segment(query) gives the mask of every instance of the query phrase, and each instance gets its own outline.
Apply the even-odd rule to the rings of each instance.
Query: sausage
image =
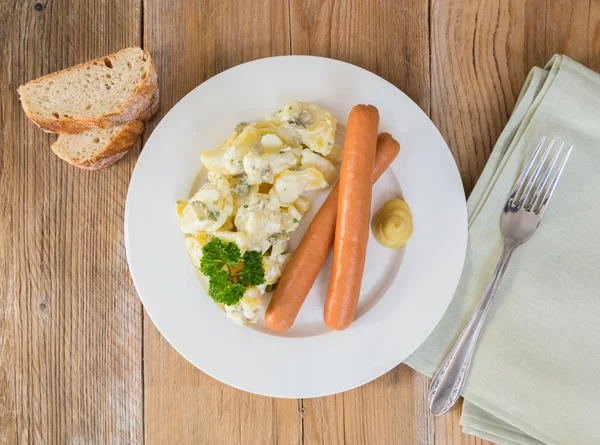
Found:
[[[331,192],[313,219],[300,243],[296,249],[278,284],[265,315],[265,322],[269,328],[279,332],[284,332],[292,326],[329,253],[334,239],[337,211],[339,185],[335,185]],[[378,179],[398,155],[400,148],[399,144],[387,133],[383,133],[378,136],[373,182]]]
[[[293,324],[328,255],[334,240],[338,200],[339,184],[336,184],[314,217],[279,281],[265,314],[265,322],[269,328],[278,332],[283,332],[289,329]],[[383,133],[378,136],[373,182],[377,181],[397,156],[400,150],[400,144],[388,133]]]
[[[358,105],[352,109],[348,121],[339,185],[338,212],[336,224],[333,254],[333,262],[324,312],[324,320],[328,327],[335,330],[342,330],[347,328],[355,318],[364,268],[369,231],[372,185],[379,115],[378,111],[375,107],[367,105]]]

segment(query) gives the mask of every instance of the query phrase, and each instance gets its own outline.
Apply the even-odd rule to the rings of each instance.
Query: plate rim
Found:
[[[454,178],[461,186],[461,225],[460,234],[462,241],[460,250],[459,271],[454,278],[452,290],[444,305],[443,310],[439,310],[432,328],[422,341],[415,348],[411,353],[419,347],[435,329],[449,306],[458,285],[464,266],[466,256],[468,229],[467,204],[458,167],[445,140],[429,116],[414,101],[395,85],[383,78],[363,68],[344,61],[319,56],[301,55],[283,55],[257,59],[240,64],[216,74],[193,88],[171,107],[158,123],[144,146],[148,145],[164,124],[168,115],[176,108],[187,100],[191,100],[190,96],[200,88],[210,86],[214,80],[225,73],[230,73],[235,70],[239,70],[248,65],[260,63],[266,60],[313,59],[321,60],[325,63],[332,63],[345,65],[348,69],[359,70],[382,81],[401,94],[416,107],[435,132],[437,137],[442,141],[446,149],[446,154],[452,161],[452,174]],[[140,174],[140,162],[148,151],[144,149],[139,155],[133,172],[132,172],[126,200],[124,223],[124,237],[128,267],[137,293],[149,317],[160,333],[174,349],[195,367],[210,376],[228,385],[244,391],[265,396],[279,398],[311,398],[325,396],[342,392],[355,388],[376,379],[403,362],[391,359],[391,366],[383,366],[384,372],[377,372],[369,378],[358,381],[352,386],[327,392],[321,391],[317,394],[287,395],[281,395],[260,391],[252,390],[220,377],[200,366],[181,349],[159,325],[163,324],[148,309],[148,303],[140,291],[139,278],[133,271],[130,242],[130,227],[132,192],[136,174]]]

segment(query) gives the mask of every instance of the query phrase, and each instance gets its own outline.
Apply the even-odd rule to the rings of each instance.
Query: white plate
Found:
[[[418,106],[391,84],[370,72],[349,64],[329,59],[304,56],[286,56],[258,60],[235,67],[208,80],[187,95],[161,121],[146,144],[137,163],[128,192],[125,220],[125,239],[130,270],[138,293],[153,322],[173,347],[198,368],[217,379],[234,387],[258,394],[279,397],[316,397],[348,390],[376,378],[396,366],[418,347],[435,327],[449,304],[458,282],[465,256],[467,233],[466,205],[460,177],[447,145],[433,124]],[[262,321],[256,326],[239,326],[225,316],[205,293],[189,260],[175,210],[175,200],[187,197],[200,167],[199,155],[202,151],[211,150],[228,137],[238,122],[256,120],[296,99],[314,103],[329,109],[344,125],[352,105],[369,102],[378,108],[381,116],[380,131],[389,131],[401,144],[400,155],[374,188],[373,210],[392,197],[404,196],[414,215],[414,233],[405,251],[382,248],[371,236],[369,243],[363,287],[356,321],[344,332],[329,332],[322,321],[322,311],[330,265],[326,264],[291,331],[282,335],[270,332]],[[298,241],[311,218],[304,218],[294,235]],[[325,196],[323,191],[314,202],[312,215]]]

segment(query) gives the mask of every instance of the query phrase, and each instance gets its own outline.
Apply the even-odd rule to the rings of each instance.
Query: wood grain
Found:
[[[588,66],[595,71],[600,72],[600,0],[592,0],[590,3],[590,7],[588,25],[588,58],[589,56]]]
[[[564,54],[593,68],[598,68],[600,37],[599,0],[554,1],[534,0],[487,1],[465,0],[451,2],[431,0],[431,52],[432,56],[431,75],[431,117],[450,146],[458,165],[467,195],[472,190],[499,135],[509,118],[526,76],[533,66],[544,66],[554,53]]]
[[[591,15],[590,16],[591,1],[587,0],[558,0],[556,1],[548,1],[546,7],[546,59],[550,58],[553,54],[558,53],[564,54],[577,61],[587,65],[590,60],[590,35],[589,31]]]
[[[533,65],[543,66],[547,60],[544,49],[545,28],[539,24],[540,15],[537,11],[545,11],[545,3],[535,0],[524,2],[519,0],[487,2],[483,3],[476,0],[465,0],[458,2],[441,1],[433,1],[431,10],[432,32],[432,62],[431,117],[448,143],[456,159],[467,195],[471,191],[483,168],[497,138],[507,122],[527,74]]]
[[[144,142],[162,116],[192,88],[227,68],[256,58],[293,53],[332,57],[364,67],[397,85],[428,113],[448,143],[457,162],[467,194],[471,191],[510,113],[531,66],[542,66],[557,51],[600,70],[600,0],[396,0],[185,0],[99,0],[92,2],[64,0],[0,1],[0,56],[0,123],[0,278],[0,407],[0,444],[36,443],[261,444],[339,445],[344,444],[491,444],[461,432],[459,406],[443,417],[432,419],[425,404],[430,380],[402,365],[361,388],[330,397],[302,400],[282,400],[250,395],[221,384],[190,365],[169,346],[142,311],[127,271],[123,242],[123,211],[128,182],[141,144],[113,168],[87,173],[61,162],[48,149],[53,137],[43,133],[24,117],[15,90],[19,84],[36,77],[130,45],[142,45],[151,52],[159,72],[161,102],[159,115],[148,123]]]
[[[345,0],[341,1],[325,0],[290,0],[292,54],[307,54],[334,58],[358,65],[379,75],[401,89],[417,103],[425,112],[429,113],[429,20],[427,0],[385,0],[381,1]]]
[[[123,243],[123,210],[128,183],[135,157],[129,156],[115,167],[97,172],[82,171],[68,165],[53,155],[49,147],[55,137],[44,133],[27,120],[20,106],[16,91],[18,85],[41,75],[141,42],[140,33],[141,18],[138,0],[80,2],[58,0],[50,2],[0,2],[2,52],[0,68],[1,99],[0,118],[4,130],[0,134],[1,158],[0,267],[3,285],[0,289],[0,443],[25,444],[141,443],[142,438],[141,307],[128,274]]]

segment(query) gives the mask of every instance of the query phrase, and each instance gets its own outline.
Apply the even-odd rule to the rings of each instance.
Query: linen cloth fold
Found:
[[[468,201],[469,233],[467,256],[461,280],[448,310],[432,334],[406,361],[409,366],[431,377],[449,352],[470,317],[485,289],[501,254],[503,243],[499,227],[500,214],[513,184],[542,137],[575,147],[540,226],[532,238],[516,250],[493,303],[478,342],[463,394],[465,399],[461,421],[463,431],[505,445],[559,445],[600,444],[600,75],[564,56],[555,55],[544,69],[533,68],[526,81],[511,117],[494,148],[487,164]]]

